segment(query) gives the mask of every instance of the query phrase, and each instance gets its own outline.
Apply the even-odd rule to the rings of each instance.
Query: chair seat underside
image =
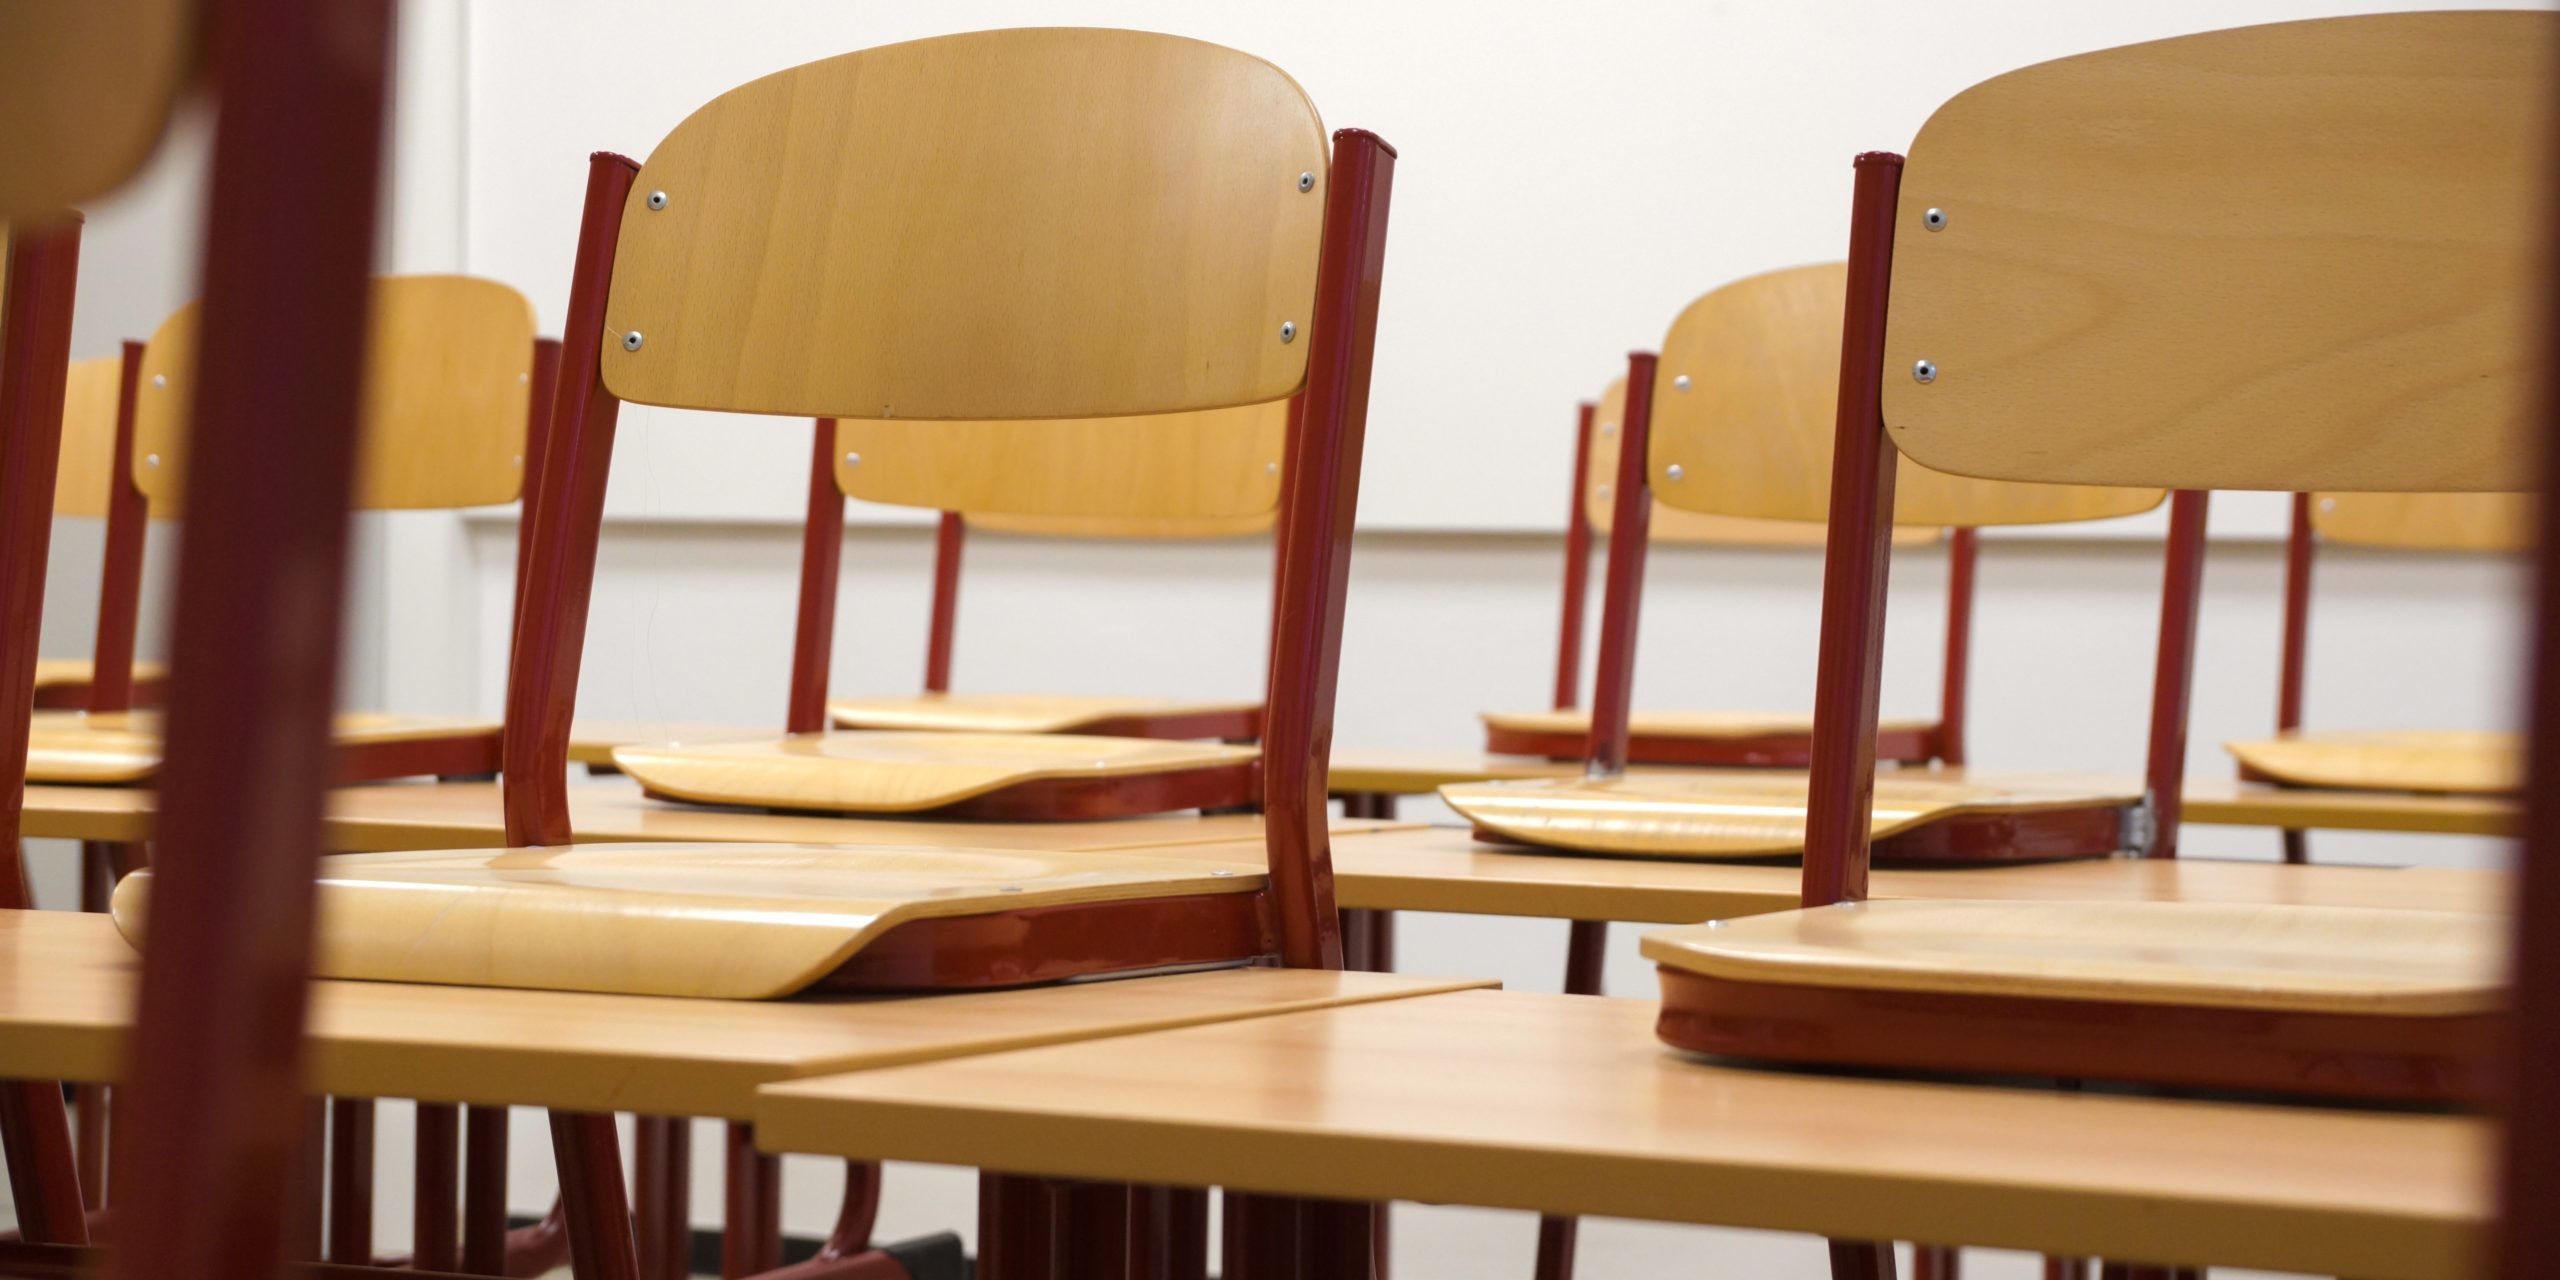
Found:
[[[2521,740],[2511,732],[2387,730],[2297,732],[2270,739],[2227,742],[2226,746],[2251,779],[2309,788],[2467,794],[2514,794],[2521,782]]]
[[[1109,696],[926,693],[910,696],[829,700],[827,708],[831,723],[841,728],[865,730],[1047,734],[1052,733],[1160,738],[1248,739],[1258,736],[1262,707],[1259,702],[1204,702]]]
[[[614,751],[614,762],[654,794],[699,803],[828,812],[917,813],[969,806],[972,816],[1100,817],[1249,803],[1258,796],[1259,750],[1219,744],[1059,735],[842,731],[754,741],[678,747],[626,747]],[[1004,799],[1018,793],[1067,801],[1026,800],[1018,810]]]

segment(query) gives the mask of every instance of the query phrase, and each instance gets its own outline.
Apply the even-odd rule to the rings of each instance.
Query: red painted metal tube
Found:
[[[2539,501],[2526,688],[2528,748],[2523,786],[2524,811],[2512,924],[2515,985],[2513,1027],[2503,1046],[2506,1089],[2499,1106],[2501,1155],[2497,1220],[2490,1239],[2490,1275],[2506,1280],[2546,1276],[2560,1252],[2560,1215],[2550,1211],[2560,1200],[2560,1092],[2544,1086],[2550,1064],[2560,1061],[2560,502]],[[2539,425],[2537,492],[2560,495],[2560,388],[2548,357],[2560,346],[2560,292],[2546,288],[2541,299],[2545,359],[2533,423]],[[2552,239],[2553,212],[2547,205],[2542,214],[2546,249]],[[2546,264],[2544,285],[2554,273]]]
[[[812,458],[805,519],[795,637],[786,719],[788,733],[816,733],[827,728],[826,702],[830,675],[842,551],[845,533],[844,498],[836,482],[833,461],[837,433],[835,419],[819,418],[814,421]]]
[[[453,1272],[459,1267],[457,1183],[460,1151],[460,1110],[455,1104],[420,1102],[415,1109],[412,1266],[419,1270]]]
[[[1897,454],[1886,438],[1880,405],[1895,215],[1903,158],[1892,153],[1870,152],[1857,157],[1827,537],[1802,894],[1805,907],[1866,897],[1874,760]]]
[[[1590,452],[1596,406],[1588,401],[1578,404],[1575,452],[1571,468],[1572,484],[1565,528],[1563,580],[1553,704],[1557,710],[1570,709],[1578,704],[1581,654],[1587,599],[1591,533],[1584,497],[1589,481]]]
[[[329,1130],[329,1177],[327,1262],[363,1265],[372,1261],[373,1176],[376,1107],[372,1099],[340,1098],[331,1099]]]
[[[87,707],[95,713],[130,710],[134,703],[134,664],[148,503],[133,481],[130,468],[144,344],[128,340],[122,344],[118,405],[106,515],[100,598]]]
[[[2146,779],[2153,809],[2153,837],[2146,856],[2161,858],[2176,857],[2180,823],[2209,494],[2203,491],[2179,490],[2171,497],[2171,526],[2167,544],[2160,629],[2156,657]]]
[[[649,1280],[682,1280],[690,1274],[691,1225],[690,1218],[690,1122],[682,1117],[640,1116],[635,1119],[634,1210],[637,1227],[637,1256],[642,1275]]]
[[[1339,968],[1341,948],[1327,836],[1329,809],[1327,785],[1345,606],[1395,151],[1366,130],[1337,131],[1315,305],[1307,325],[1311,346],[1300,428],[1288,469],[1284,538],[1265,735],[1266,844],[1271,895],[1276,904],[1283,962],[1293,967]]]
[[[1970,636],[1974,610],[1978,531],[1970,527],[1954,529],[1948,544],[1949,569],[1940,717],[1934,755],[1947,765],[1964,765],[1966,754],[1965,732],[1969,698]]]
[[[149,1228],[121,1234],[104,1273],[113,1280],[274,1276],[282,1255],[303,1097],[302,1045],[312,941],[313,861],[324,849],[321,828],[336,686],[394,3],[389,0],[238,0],[204,10],[220,107],[213,146],[199,347],[185,503],[190,518],[177,581],[154,893],[112,1163],[126,1169],[120,1214]]]
[[[1887,1243],[1832,1240],[1827,1242],[1831,1280],[1895,1280],[1896,1264],[1891,1245]]]
[[[2280,733],[2300,728],[2306,670],[2311,578],[2315,544],[2311,523],[2311,494],[2300,492],[2292,494],[2285,567],[2279,688],[2276,727]]]
[[[1614,482],[1614,494],[1590,729],[1586,745],[1586,775],[1597,779],[1622,774],[1627,763],[1637,628],[1648,551],[1652,503],[1649,485],[1649,427],[1658,357],[1647,351],[1629,354],[1626,405],[1620,425],[1620,454]]]
[[[462,1271],[479,1275],[499,1275],[505,1272],[507,1241],[506,1203],[508,1110],[500,1106],[473,1106],[466,1109],[463,1185]]]
[[[5,618],[8,642],[0,645],[0,776],[23,776],[34,696],[34,671],[49,546],[80,232],[79,216],[70,213],[54,221],[21,224],[10,239],[6,298],[0,301],[0,618]],[[81,1244],[88,1238],[74,1137],[60,1085],[47,1081],[0,1082],[0,1136],[21,1231],[31,1243]],[[22,909],[32,906],[20,857],[21,790],[13,785],[0,800],[0,850],[11,851],[0,874],[0,907]]]
[[[550,1120],[565,1219],[570,1225],[569,1237],[572,1274],[579,1280],[639,1280],[633,1229],[624,1188],[618,1136],[612,1115],[552,1111]]]
[[[550,338],[535,339],[529,381],[528,407],[520,489],[514,584],[509,632],[511,640],[524,618],[524,590],[528,580],[528,563],[531,547],[532,509],[549,436],[549,422],[556,398],[561,355],[561,341]]]
[[[533,527],[521,591],[525,603],[513,639],[504,735],[503,799],[507,842],[513,846],[566,845],[571,839],[567,792],[567,756],[611,450],[620,403],[603,387],[600,375],[604,320],[623,205],[639,166],[625,157],[601,152],[591,155],[554,406],[530,511]]]
[[[1961,1270],[1959,1249],[1947,1246],[1915,1244],[1913,1250],[1913,1280],[1960,1280]]]
[[[1570,922],[1563,992],[1570,995],[1602,995],[1608,922],[1578,920]],[[1540,1218],[1534,1273],[1537,1280],[1570,1280],[1574,1272],[1578,1218],[1550,1215]]]
[[[958,511],[941,512],[936,532],[934,572],[924,686],[926,692],[941,693],[949,691],[951,662],[956,626],[956,608],[965,538],[965,518]]]
[[[725,1127],[725,1184],[721,1267],[723,1277],[734,1280],[776,1268],[780,1260],[779,1200],[780,1188],[780,1159],[757,1151],[751,1125],[733,1122]]]

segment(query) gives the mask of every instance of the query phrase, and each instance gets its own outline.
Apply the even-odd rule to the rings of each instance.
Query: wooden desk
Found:
[[[2488,1206],[2489,1125],[2474,1118],[2341,1111],[1850,1078],[1711,1065],[1666,1051],[1652,1036],[1652,1001],[1469,992],[980,1057],[923,1069],[895,1068],[774,1085],[761,1091],[757,1134],[767,1150],[926,1161],[1042,1175],[1203,1185],[1359,1199],[1400,1199],[2197,1264],[2212,1263],[2399,1280],[2469,1276]]]
[[[749,1119],[755,1086],[809,1074],[924,1061],[1108,1035],[1491,985],[1483,981],[1262,969],[1238,969],[1004,992],[929,997],[742,1002],[342,981],[314,983],[308,1064],[314,1093]],[[138,958],[103,915],[0,910],[0,1077],[112,1083],[120,1074]]]
[[[2518,829],[2520,803],[2512,797],[2360,792],[2277,787],[2222,778],[2190,778],[2185,782],[2184,821],[2197,824],[2469,835],[2514,835]]]
[[[1332,845],[1337,897],[1343,907],[1652,923],[1691,923],[1795,908],[1800,897],[1800,868],[1792,861],[1685,861],[1549,853],[1479,844],[1464,827],[1383,830]],[[1953,869],[1881,869],[1871,873],[1871,896],[1882,898],[2024,898],[2085,901],[2182,900],[2246,903],[2269,902],[2475,912],[2501,910],[2513,887],[2506,873],[2452,869],[2402,869],[2197,860],[2109,860]],[[1207,846],[1149,851],[1212,860],[1234,854]]]
[[[569,790],[573,828],[579,841],[811,842],[815,843],[964,845],[985,848],[1117,850],[1259,839],[1259,817],[1182,815],[1077,823],[1010,823],[830,818],[709,809],[647,799],[625,778],[573,784]],[[337,789],[331,793],[327,837],[335,852],[372,852],[497,847],[504,842],[498,783],[399,783]],[[30,837],[133,841],[149,839],[156,797],[147,789],[32,785],[27,788],[23,833]],[[1333,828],[1339,834],[1388,829],[1394,825],[1365,820],[1340,820]]]

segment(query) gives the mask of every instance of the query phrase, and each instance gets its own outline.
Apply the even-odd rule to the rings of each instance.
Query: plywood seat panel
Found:
[[[161,755],[160,713],[152,711],[93,713],[81,711],[38,711],[31,723],[27,778],[30,782],[122,784],[144,782],[156,774]],[[352,712],[337,715],[334,742],[341,750],[392,746],[429,741],[494,736],[501,731],[497,724],[460,718]]]
[[[1018,785],[1051,780],[1106,781],[1246,766],[1260,759],[1257,748],[1160,740],[1016,734],[842,731],[746,742],[680,747],[627,747],[615,750],[613,761],[651,792],[694,802],[849,812],[917,812],[941,808]]]
[[[1810,715],[1746,711],[1636,711],[1630,715],[1628,757],[1631,763],[1715,767],[1802,768],[1809,764],[1812,724]],[[1550,759],[1581,759],[1587,755],[1592,712],[1581,708],[1519,713],[1483,713],[1488,753],[1540,755]],[[1935,758],[1938,725],[1925,721],[1891,720],[1880,723],[1877,736],[1878,759],[1895,763],[1923,764]]]
[[[1631,774],[1612,780],[1532,780],[1454,784],[1440,789],[1443,800],[1483,831],[1523,843],[1590,853],[1694,858],[1790,856],[1803,853],[1808,776],[1801,771],[1687,770]],[[2142,801],[2142,787],[2129,780],[2077,775],[2004,774],[1946,770],[1912,774],[1888,773],[1877,776],[1870,832],[1879,840],[1941,820],[1970,815],[2130,807]]]
[[[985,694],[924,693],[911,696],[829,700],[828,713],[833,724],[849,729],[935,732],[1076,733],[1108,721],[1135,719],[1163,721],[1216,717],[1257,718],[1262,708],[1259,702],[1204,702],[1103,695]]]
[[[318,862],[320,940],[315,971],[320,977],[735,999],[774,998],[798,992],[898,925],[918,920],[1130,900],[1257,892],[1265,880],[1259,864],[1126,854],[904,846],[597,844],[566,847],[331,856]],[[127,877],[112,900],[118,926],[137,940],[147,924],[148,872]]]
[[[2317,788],[2478,795],[2512,794],[2519,788],[2523,749],[2518,735],[2508,732],[2405,730],[2290,732],[2272,739],[2227,742],[2225,746],[2251,774],[2283,784]]]
[[[2283,1012],[2437,1017],[2486,1013],[2504,1007],[2506,923],[2497,915],[2466,912],[2407,912],[2373,908],[2196,902],[2116,902],[1868,901],[1756,916],[1658,932],[1643,939],[1643,954],[1666,967],[1729,981],[2042,1000],[2090,1001]]]
[[[1630,735],[1693,738],[1733,738],[1779,735],[1811,735],[1813,724],[1811,714],[1745,711],[1638,711],[1630,713]],[[1532,712],[1485,712],[1480,717],[1488,729],[1545,734],[1588,734],[1592,713],[1586,709],[1562,709]],[[1926,720],[1880,720],[1879,730],[1885,732],[1926,732],[1935,726]]]

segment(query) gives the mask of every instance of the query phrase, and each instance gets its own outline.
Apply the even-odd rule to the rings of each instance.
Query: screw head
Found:
[[[1297,332],[1297,327],[1293,321],[1284,321],[1280,328],[1280,339],[1285,344],[1293,342]]]
[[[1916,382],[1926,384],[1934,381],[1938,373],[1937,366],[1930,360],[1922,359],[1915,362],[1912,369],[1912,376]]]
[[[661,211],[667,206],[668,200],[667,194],[662,189],[649,193],[646,202],[648,208],[653,211]]]
[[[636,351],[640,349],[644,340],[641,331],[634,330],[626,333],[622,339],[622,346],[627,351]]]
[[[160,374],[152,376],[151,385],[156,389],[165,389],[168,381],[165,374]]]
[[[857,467],[861,465],[862,457],[858,452],[848,452],[845,456],[845,464],[850,467]]]
[[[521,372],[519,375],[519,384],[529,384],[529,372]]]
[[[1611,495],[1611,486],[1604,484],[1597,486],[1596,490],[1597,496],[1603,499],[1608,499]]]
[[[145,463],[147,467],[156,468],[161,465],[161,456],[156,453],[146,455]]]
[[[2334,498],[2323,498],[2320,502],[2320,509],[2325,512],[2334,511],[2336,504]]]
[[[1688,375],[1683,374],[1675,376],[1673,383],[1674,389],[1685,392],[1691,389],[1692,381]]]
[[[1297,189],[1303,193],[1311,191],[1315,182],[1315,178],[1311,171],[1300,173],[1297,180]]]
[[[513,465],[519,468],[523,465],[523,455],[517,454],[513,456]]]
[[[1599,434],[1603,436],[1609,436],[1614,435],[1617,425],[1613,422],[1604,422],[1598,425]]]
[[[1276,461],[1266,462],[1266,474],[1271,474],[1275,475],[1279,473],[1279,465]]]
[[[1685,476],[1685,470],[1681,464],[1674,463],[1666,466],[1664,474],[1667,480],[1677,482]]]
[[[1947,224],[1948,219],[1944,209],[1933,207],[1925,211],[1923,221],[1926,228],[1931,231],[1943,230]]]

